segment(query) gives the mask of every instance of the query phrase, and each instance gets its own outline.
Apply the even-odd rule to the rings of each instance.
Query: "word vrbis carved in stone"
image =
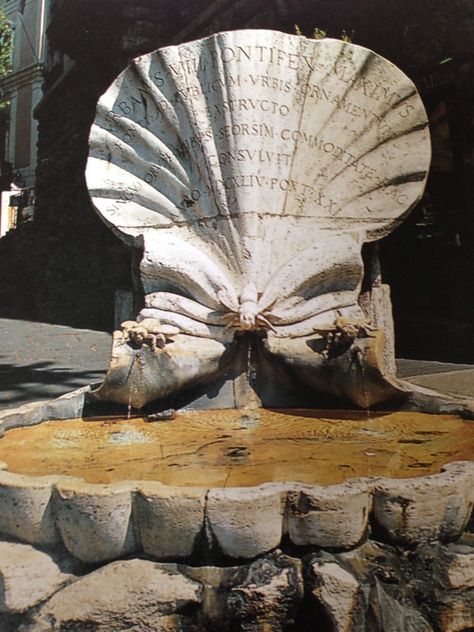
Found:
[[[100,99],[90,137],[90,154],[86,174],[91,197],[102,218],[130,245],[143,248],[141,272],[146,304],[136,320],[152,318],[181,332],[162,348],[156,343],[139,349],[122,343],[121,375],[116,365],[97,396],[139,406],[200,384],[251,376],[247,385],[264,404],[301,404],[320,392],[349,398],[364,406],[396,396],[398,388],[384,377],[391,359],[390,300],[371,269],[365,271],[361,255],[362,244],[387,236],[419,199],[423,191],[430,158],[429,134],[425,110],[412,82],[391,63],[367,49],[337,40],[315,40],[269,31],[248,30],[223,33],[196,42],[165,48],[134,60]],[[221,406],[249,404],[244,388],[233,389],[235,399],[214,398]],[[330,340],[348,339],[349,345],[327,344],[327,330],[334,332]],[[356,336],[343,336],[354,324]],[[135,365],[142,369],[134,378]]]

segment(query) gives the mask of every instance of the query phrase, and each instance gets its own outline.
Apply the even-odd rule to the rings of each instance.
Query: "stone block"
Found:
[[[370,629],[382,632],[434,632],[433,627],[420,611],[419,606],[414,600],[410,592],[391,582],[385,582],[379,579],[376,574],[374,583],[369,594],[369,620],[371,625]]]
[[[384,371],[390,375],[396,376],[395,349],[395,338],[391,299],[390,296],[390,287],[385,284],[373,286],[371,291],[370,312],[370,319],[373,324],[383,331],[384,336],[383,367]]]
[[[183,488],[169,487],[150,482],[145,484],[141,484],[135,499],[135,509],[137,526],[139,530],[143,549],[146,554],[155,558],[165,559],[186,557],[191,555],[197,538],[203,529],[205,500],[207,490],[198,488]]]
[[[46,554],[28,545],[16,543],[0,542],[0,612],[12,614],[23,612],[46,600],[65,584],[75,579],[73,575],[63,573],[54,561]]]
[[[474,463],[459,462],[450,466],[446,466],[441,474],[417,478],[401,479],[379,479],[374,486],[373,516],[374,526],[381,531],[381,536],[387,538],[391,542],[410,545],[433,540],[451,541],[457,539],[462,533],[469,519],[472,509]]]
[[[249,564],[239,567],[235,572],[218,591],[218,598],[225,601],[221,609],[222,618],[213,621],[213,629],[248,632],[296,630],[295,619],[304,597],[304,590],[301,560],[283,554],[279,551],[275,551]]]
[[[75,479],[57,484],[53,499],[58,528],[65,546],[72,555],[83,562],[94,563],[107,561],[128,555],[137,550],[138,545],[132,520],[133,488],[128,484],[104,485],[88,484],[79,479]]]
[[[474,628],[474,589],[464,592],[451,594],[444,598],[441,603],[437,604],[436,611],[435,609],[438,629],[442,632],[471,632]]]
[[[288,492],[286,521],[288,534],[291,540],[295,545],[302,546],[310,545],[333,549],[349,549],[360,543],[366,533],[371,502],[371,485],[369,481],[364,479],[358,480],[354,479],[343,484],[325,487],[302,485],[297,485]]]
[[[364,632],[364,625],[361,616],[362,589],[354,576],[335,562],[318,560],[311,563],[312,579],[311,592],[315,599],[325,610],[332,624],[334,632]]]
[[[31,402],[13,409],[4,411],[1,417],[0,424],[0,430],[2,433],[11,428],[33,425],[41,422],[45,417],[45,402]]]
[[[30,544],[48,547],[53,546],[60,541],[55,524],[51,498],[53,485],[57,479],[53,477],[30,477],[16,474],[0,469],[0,533]]]
[[[60,396],[46,403],[43,419],[72,419],[82,417],[84,407],[86,399],[91,390],[91,386],[87,385],[71,392]]]
[[[31,402],[10,410],[3,411],[0,421],[0,436],[9,429],[34,425],[48,419],[61,419],[76,418],[81,416],[84,406],[85,400],[91,389],[91,386],[85,386],[50,400],[45,401]]]
[[[452,543],[443,548],[438,565],[438,571],[443,578],[450,589],[457,590],[463,590],[474,589],[474,542],[470,547],[463,544]]]
[[[279,545],[281,540],[284,509],[285,488],[281,485],[275,484],[267,484],[257,487],[225,489],[214,489],[209,492],[206,507],[206,517],[209,529],[213,537],[224,554],[234,558],[252,558],[269,551]]]
[[[114,562],[81,578],[57,593],[41,608],[30,625],[24,625],[24,632],[42,632],[57,630],[93,630],[97,632],[119,632],[127,630],[153,630],[170,632],[196,629],[192,627],[186,627],[188,616],[184,613],[200,606],[202,585],[185,577],[177,570],[176,565],[162,565],[146,560],[133,559],[133,560]]]

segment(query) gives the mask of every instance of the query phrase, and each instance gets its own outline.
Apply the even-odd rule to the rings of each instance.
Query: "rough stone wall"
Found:
[[[0,598],[0,629],[10,632],[87,631],[162,630],[168,632],[261,632],[413,632],[469,632],[474,627],[474,534],[468,534],[455,544],[430,543],[410,550],[402,550],[379,541],[370,540],[350,551],[299,550],[275,550],[256,560],[228,566],[194,565],[159,562],[143,557],[111,562],[96,569],[79,564],[63,552],[46,552],[28,545],[6,541],[0,542],[0,577],[3,583]]]

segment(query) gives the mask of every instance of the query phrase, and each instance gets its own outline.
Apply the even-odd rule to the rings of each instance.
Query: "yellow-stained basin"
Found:
[[[149,423],[142,418],[47,421],[35,426],[8,430],[0,441],[0,460],[5,462],[11,472],[37,476],[62,474],[81,477],[92,483],[113,483],[125,480],[155,480],[167,485],[182,486],[231,487],[258,485],[265,482],[296,481],[312,484],[330,485],[359,476],[412,477],[439,472],[443,465],[453,461],[472,460],[474,456],[474,424],[451,415],[432,415],[408,412],[375,413],[338,411],[219,410],[178,414],[174,420]]]

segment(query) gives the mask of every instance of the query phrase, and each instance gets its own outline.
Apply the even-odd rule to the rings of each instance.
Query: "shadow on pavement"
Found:
[[[64,368],[51,362],[42,361],[29,364],[17,365],[10,363],[0,363],[0,408],[4,409],[30,402],[39,400],[50,399],[86,385],[101,382],[106,371],[94,370],[84,370]]]

